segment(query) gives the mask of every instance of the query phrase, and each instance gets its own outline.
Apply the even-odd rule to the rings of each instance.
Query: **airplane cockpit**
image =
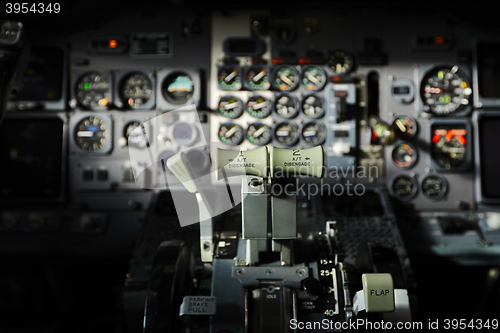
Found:
[[[458,2],[342,1],[305,1],[97,0],[7,1],[0,9],[0,332],[47,333],[270,333],[382,331],[497,331],[500,317],[500,147],[500,26],[494,12],[479,2],[463,7]]]

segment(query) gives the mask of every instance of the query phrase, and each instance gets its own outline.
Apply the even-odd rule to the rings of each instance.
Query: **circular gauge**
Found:
[[[225,96],[220,99],[218,107],[219,113],[225,117],[235,119],[233,118],[237,118],[241,116],[243,112],[243,104],[241,100],[233,96]]]
[[[291,95],[287,94],[278,94],[274,101],[274,110],[280,117],[288,119],[296,117],[298,113],[297,102],[296,98]]]
[[[442,177],[438,175],[426,175],[421,182],[421,191],[424,196],[429,199],[434,200],[438,200],[444,197],[446,193],[447,189],[447,184],[446,180]]]
[[[83,75],[79,80],[76,86],[76,95],[79,105],[85,108],[92,109],[97,109],[106,107],[109,103],[111,99],[111,75],[103,74],[96,72],[91,72]]]
[[[243,140],[244,136],[242,127],[236,124],[230,123],[225,123],[220,126],[218,134],[220,141],[226,144],[232,145],[236,145],[240,144]]]
[[[420,91],[421,96],[424,106],[424,110],[439,115],[446,115],[458,112],[465,109],[470,103],[470,99],[472,94],[472,90],[468,81],[457,65],[452,67],[439,67],[432,70],[427,73],[422,80]]]
[[[291,123],[285,122],[277,124],[274,130],[274,136],[276,140],[282,145],[291,146],[295,144],[299,138],[297,126]]]
[[[242,86],[240,76],[240,72],[238,67],[221,67],[218,72],[218,82],[221,89],[226,90],[239,90]]]
[[[352,70],[353,66],[353,57],[348,53],[340,50],[336,50],[329,54],[328,60],[327,62],[329,67],[333,71],[338,75],[343,75],[347,74]]]
[[[260,123],[252,123],[254,124],[250,124],[247,130],[247,139],[252,143],[256,145],[264,145],[268,144],[271,140],[271,129],[267,125]]]
[[[171,136],[179,145],[184,146],[190,146],[195,143],[198,136],[197,132],[196,127],[191,124],[184,121],[177,121],[172,125],[171,130]]]
[[[278,89],[284,91],[288,91],[292,90],[296,88],[299,82],[299,76],[296,70],[289,66],[281,66],[276,69],[274,75],[274,86]]]
[[[399,116],[394,119],[394,120],[392,124],[396,136],[400,139],[408,139],[413,137],[416,133],[417,129],[417,125],[414,119],[410,117],[406,116]]]
[[[431,156],[433,161],[442,169],[454,169],[462,167],[467,160],[467,152],[468,132],[465,124],[434,124],[432,127],[432,141]]]
[[[404,168],[408,168],[412,167],[415,163],[417,159],[417,153],[415,148],[411,144],[407,143],[396,144],[393,148],[392,153],[392,158],[393,162],[397,167]]]
[[[269,77],[267,68],[263,66],[251,66],[246,73],[246,82],[249,87],[254,90],[266,90],[270,88]]]
[[[302,137],[304,141],[308,144],[312,146],[316,146],[321,144],[325,141],[326,135],[326,131],[324,125],[318,122],[313,121],[307,123],[303,125],[302,130]]]
[[[313,118],[320,118],[324,116],[325,112],[324,106],[323,105],[323,101],[319,96],[312,94],[311,95],[307,95],[303,97],[301,104],[301,108],[303,113],[308,117]]]
[[[135,73],[126,77],[122,82],[121,86],[120,95],[123,101],[126,101],[126,104],[131,108],[137,109],[148,102],[152,98],[153,90],[152,82],[146,74],[142,73]]]
[[[302,84],[306,89],[315,91],[319,90],[323,88],[326,82],[326,75],[322,68],[315,66],[309,66],[302,72]]]
[[[75,139],[77,144],[82,150],[92,152],[101,150],[108,142],[111,138],[111,131],[110,127],[106,121],[99,117],[95,116],[90,116],[81,120],[77,125],[75,129]]]
[[[163,82],[162,87],[162,91],[163,95],[166,99],[172,103],[176,104],[180,104],[185,103],[193,96],[194,88],[193,81],[189,75],[180,72],[176,72],[171,74],[167,76]]]
[[[141,122],[139,121],[131,121],[125,125],[123,132],[123,137],[128,139],[127,140],[128,146],[140,148],[145,148],[147,144],[144,136],[142,131]]]
[[[258,96],[251,96],[248,100],[247,104],[246,105],[247,112],[254,117],[259,118],[264,118],[268,116],[271,112],[271,107],[269,102],[266,98],[256,95]]]
[[[391,181],[390,191],[393,196],[398,199],[404,201],[412,199],[416,194],[418,189],[418,185],[416,179],[407,175],[398,175]]]

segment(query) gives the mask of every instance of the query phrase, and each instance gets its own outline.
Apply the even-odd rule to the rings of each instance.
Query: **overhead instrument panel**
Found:
[[[91,72],[77,73],[73,73],[77,78],[73,85],[73,95],[76,100],[76,106],[84,109],[93,110],[104,110],[110,107],[113,102],[112,96],[113,92],[112,72],[105,72],[89,71]]]
[[[471,161],[471,131],[469,122],[465,119],[461,120],[436,120],[431,123],[431,149],[430,153],[433,166],[436,170],[443,171],[465,171],[470,167]]]
[[[116,72],[117,89],[115,89],[116,100],[116,104],[119,108],[126,109],[152,109],[155,105],[155,98],[154,94],[155,90],[155,82],[153,73],[145,71],[125,71],[121,70]]]
[[[422,111],[427,112],[435,116],[454,116],[465,115],[469,113],[472,107],[471,101],[472,93],[471,84],[465,69],[455,65],[437,65],[425,70],[420,82],[420,95],[422,103]]]

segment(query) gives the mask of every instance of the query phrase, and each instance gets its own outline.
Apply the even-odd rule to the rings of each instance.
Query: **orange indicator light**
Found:
[[[115,40],[109,40],[108,44],[109,48],[112,48],[113,49],[117,47],[118,46],[118,42]]]

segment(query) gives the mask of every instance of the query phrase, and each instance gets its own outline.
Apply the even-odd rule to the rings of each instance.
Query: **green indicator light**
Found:
[[[90,83],[84,83],[84,90],[90,90]]]
[[[444,74],[443,71],[439,71],[438,74],[438,78],[442,80],[444,78]]]
[[[446,94],[447,95],[443,95],[439,97],[439,102],[444,103],[442,104],[447,104],[451,102],[451,98],[450,96]]]

